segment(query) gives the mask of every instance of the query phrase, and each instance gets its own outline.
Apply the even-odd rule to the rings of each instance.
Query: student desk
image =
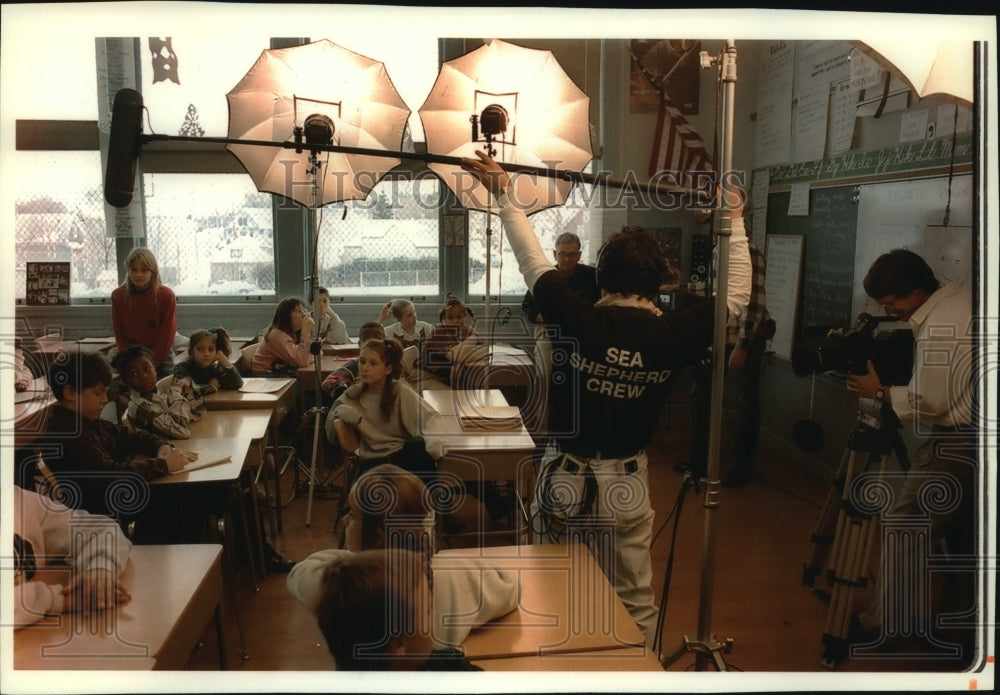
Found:
[[[216,411],[245,410],[262,410],[268,413],[269,422],[266,434],[261,436],[261,443],[265,446],[269,445],[277,449],[279,441],[277,427],[295,407],[298,380],[291,378],[280,379],[272,378],[250,377],[244,379],[243,390],[220,390],[205,396],[204,401],[209,412],[206,417]],[[280,496],[280,479],[281,467],[276,466],[274,471],[275,487],[275,512],[270,520],[272,533],[280,531],[282,527]],[[262,479],[267,488],[267,477],[261,465],[255,482]],[[265,460],[262,450],[260,464]],[[266,388],[270,390],[258,390]]]
[[[133,546],[127,566],[120,579],[132,596],[131,602],[85,616],[81,613],[69,613],[47,618],[31,626],[14,630],[14,669],[182,670],[214,613],[218,635],[220,668],[226,669],[221,607],[222,597],[221,546],[209,545],[161,545]],[[52,573],[53,581],[66,582],[69,569],[47,568],[38,574]]]
[[[106,352],[116,345],[115,337],[99,338],[86,338],[77,340],[64,339],[57,335],[40,337],[35,340],[36,351],[51,359],[60,352]]]
[[[469,462],[476,464],[476,476],[465,470],[463,479],[486,480],[517,480],[526,459],[530,459],[535,449],[534,441],[522,424],[515,429],[492,429],[464,428],[461,422],[461,410],[467,405],[471,407],[480,402],[492,405],[507,405],[507,401],[499,390],[491,389],[484,398],[482,389],[468,391],[446,389],[442,390],[425,390],[421,396],[442,416],[426,423],[422,433],[425,438],[433,438],[442,442],[446,453],[439,465],[439,470],[446,468],[458,470],[467,466]],[[467,461],[464,466],[457,461]]]
[[[263,460],[261,447],[268,430],[270,414],[265,410],[249,411],[211,411],[191,426],[191,438],[183,440],[174,440],[174,445],[180,448],[199,451],[199,458],[206,457],[231,456],[229,461],[210,466],[159,477],[150,481],[150,485],[167,486],[194,484],[220,484],[232,490],[234,496],[242,501],[239,479],[244,469],[259,469]],[[254,498],[249,514],[241,501],[238,511],[242,520],[244,540],[251,559],[250,566],[255,578],[266,575],[263,534],[258,507]],[[230,511],[227,500],[218,505]],[[256,544],[251,540],[251,528],[256,538]],[[261,568],[258,575],[257,566]]]
[[[453,476],[462,481],[512,481],[520,499],[526,506],[530,498],[534,480],[533,462],[535,451],[534,441],[522,423],[513,429],[492,429],[464,428],[461,422],[461,412],[474,412],[477,404],[507,406],[507,401],[498,389],[456,390],[445,389],[441,390],[425,390],[422,395],[438,412],[440,416],[422,425],[422,435],[425,439],[440,441],[443,445],[444,455],[438,462],[438,473]],[[516,521],[513,530],[515,537],[520,538],[526,530],[516,507],[513,514]]]
[[[328,353],[324,350],[323,354],[320,357],[320,380],[324,379],[331,373],[338,369],[351,359],[357,357],[357,355],[346,355],[334,352]],[[299,368],[299,377],[303,392],[314,391],[316,379],[315,374],[315,365],[314,360],[311,360],[308,366]]]
[[[292,378],[281,379],[250,377],[244,379],[243,390],[219,390],[203,397],[207,410],[268,409],[273,410],[279,421],[290,411],[295,402],[296,380]],[[267,387],[269,390],[259,390]]]
[[[521,586],[518,607],[510,613],[471,631],[462,646],[469,660],[511,659],[517,657],[550,657],[574,653],[613,651],[612,658],[641,660],[647,650],[643,636],[589,550],[583,544],[551,544],[442,550],[433,557],[435,574],[447,570],[449,557],[481,557],[484,566],[500,567],[518,572]]]

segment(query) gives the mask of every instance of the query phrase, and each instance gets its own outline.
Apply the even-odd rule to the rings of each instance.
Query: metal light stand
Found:
[[[729,639],[720,644],[710,629],[714,581],[715,513],[719,505],[719,449],[721,441],[721,418],[724,378],[725,349],[729,254],[732,223],[730,211],[722,204],[714,217],[718,241],[718,278],[715,301],[712,380],[706,484],[704,506],[705,510],[699,606],[698,637],[684,636],[681,645],[671,654],[662,658],[661,662],[664,667],[671,665],[684,653],[696,652],[696,670],[705,671],[710,658],[717,671],[728,670],[722,653],[731,651],[733,641]],[[722,88],[722,103],[723,125],[719,156],[723,201],[727,199],[725,193],[728,172],[732,171],[732,143],[734,123],[734,98],[736,78],[736,52],[734,40],[726,40],[726,46],[719,58],[711,58],[702,52],[702,68],[718,65]]]
[[[323,456],[321,437],[326,409],[322,403],[321,376],[322,344],[319,334],[320,324],[318,318],[314,325],[315,335],[311,337],[310,351],[313,357],[316,382],[314,391],[315,397],[313,406],[304,414],[304,418],[313,418],[313,442],[310,460],[307,503],[305,525],[310,528],[317,467],[317,459]],[[311,295],[313,299],[313,317],[318,316],[319,298],[316,291],[318,274],[318,243],[319,231],[317,214],[319,169],[318,150],[312,150],[310,157],[310,173],[313,178],[311,197],[312,201],[309,212],[312,252],[312,260],[309,279]]]

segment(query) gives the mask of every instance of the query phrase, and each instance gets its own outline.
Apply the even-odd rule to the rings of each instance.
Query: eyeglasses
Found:
[[[581,256],[581,251],[577,250],[577,251],[566,252],[558,251],[556,253],[556,258],[573,258]]]

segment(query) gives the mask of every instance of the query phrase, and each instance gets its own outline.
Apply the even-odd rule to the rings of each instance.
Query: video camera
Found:
[[[797,376],[806,376],[817,372],[838,371],[853,374],[863,374],[867,372],[867,361],[871,360],[881,380],[885,383],[900,385],[909,383],[912,375],[914,345],[912,331],[908,329],[875,332],[880,323],[897,321],[897,317],[887,316],[876,317],[863,312],[850,330],[838,329],[827,331],[825,346],[814,348],[798,346],[793,350],[792,359],[793,370]]]

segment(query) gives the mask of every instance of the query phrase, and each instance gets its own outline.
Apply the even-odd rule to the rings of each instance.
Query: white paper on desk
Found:
[[[180,474],[232,461],[231,460],[231,455],[223,453],[219,451],[208,448],[194,451],[199,455],[196,460],[190,462],[181,469],[171,472],[171,474]]]
[[[279,391],[288,383],[289,379],[253,378],[247,378],[238,390],[247,393],[273,393]]]
[[[114,344],[115,342],[114,337],[85,337],[76,341],[79,343],[90,343],[94,344],[103,343]]]

